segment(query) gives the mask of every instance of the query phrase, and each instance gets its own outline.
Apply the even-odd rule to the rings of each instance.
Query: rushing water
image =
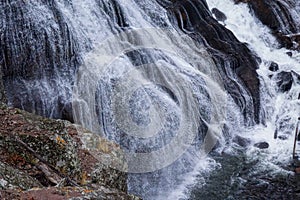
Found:
[[[126,162],[125,166],[109,166],[129,172],[128,185],[129,191],[146,199],[201,199],[206,197],[218,199],[228,197],[238,191],[243,179],[238,176],[232,176],[248,165],[253,168],[252,175],[271,168],[275,174],[281,171],[280,165],[284,165],[290,162],[295,125],[300,114],[300,104],[298,98],[300,86],[294,83],[290,91],[283,93],[276,88],[277,75],[282,71],[294,71],[300,75],[300,54],[294,50],[292,57],[286,55],[287,49],[281,49],[267,27],[263,25],[250,12],[245,4],[236,5],[230,0],[207,0],[209,8],[216,7],[227,15],[226,26],[242,42],[247,43],[249,48],[263,60],[258,70],[260,78],[261,124],[253,127],[253,100],[233,71],[225,69],[230,80],[241,89],[238,98],[241,103],[237,104],[225,89],[227,83],[203,41],[195,41],[186,34],[187,30],[182,31],[175,28],[161,4],[168,5],[169,1],[115,0],[75,0],[71,1],[57,0],[46,5],[43,1],[23,1],[24,14],[38,31],[42,30],[48,42],[45,55],[39,55],[39,49],[43,49],[43,45],[30,49],[40,56],[51,57],[46,69],[40,73],[28,70],[32,78],[6,79],[6,89],[14,85],[17,89],[7,91],[9,103],[48,117],[60,117],[61,108],[57,104],[68,105],[72,103],[74,121],[97,133],[119,144],[124,150]],[[251,146],[242,152],[230,141],[237,134],[251,139],[252,143],[266,141],[271,145],[268,149],[260,150]],[[39,41],[35,34],[19,31],[25,42]],[[276,62],[279,66],[279,72],[268,71],[271,62]],[[277,129],[278,136],[286,140],[274,139],[274,133]],[[19,46],[15,44],[17,51],[22,51],[23,41]],[[19,69],[14,75],[24,73],[24,69]],[[44,63],[40,60],[36,60],[33,66]],[[204,157],[214,148],[214,154]],[[13,1],[12,7],[21,2]],[[293,16],[300,20],[296,11]],[[15,10],[5,6],[6,10]],[[72,62],[63,62],[69,58]],[[6,23],[1,21],[1,28]],[[226,156],[219,156],[222,151]],[[216,192],[220,187],[223,192]],[[252,160],[260,160],[254,164]],[[62,39],[67,34],[67,40]],[[246,109],[246,115],[241,114]],[[300,10],[300,5],[295,9]]]
[[[247,43],[251,49],[261,57],[262,61],[258,71],[260,76],[261,84],[260,90],[261,94],[262,111],[266,118],[262,124],[250,128],[245,126],[241,133],[234,133],[251,139],[253,143],[267,141],[270,145],[268,149],[263,150],[251,147],[241,152],[234,145],[224,151],[232,156],[215,156],[214,158],[220,166],[215,172],[208,175],[199,171],[195,178],[190,181],[195,183],[188,185],[185,191],[184,198],[195,199],[234,199],[244,197],[239,195],[243,193],[245,183],[255,181],[262,185],[268,183],[258,179],[264,175],[274,176],[282,175],[287,178],[291,172],[284,170],[291,163],[294,137],[298,117],[300,116],[300,103],[299,96],[300,88],[299,81],[295,80],[291,89],[287,92],[282,92],[276,89],[276,74],[282,71],[294,71],[300,74],[299,52],[280,48],[275,38],[271,35],[271,31],[258,20],[250,11],[246,4],[235,5],[231,0],[207,0],[210,9],[217,8],[223,12],[227,17],[226,24],[226,28],[230,29],[240,41]],[[279,72],[272,72],[268,69],[272,61],[279,65]],[[293,17],[299,21],[299,15],[295,11]],[[267,194],[269,193],[267,187],[260,192]],[[284,140],[278,139],[278,135],[284,135]],[[292,52],[292,57],[288,56],[286,52]],[[277,139],[274,139],[274,134],[277,130]],[[250,198],[259,198],[259,191],[257,195]],[[281,198],[285,198],[286,194],[282,194]],[[296,10],[300,9],[297,6]]]

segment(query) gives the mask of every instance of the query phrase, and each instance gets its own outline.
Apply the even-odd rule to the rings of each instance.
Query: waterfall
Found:
[[[291,162],[295,130],[300,112],[300,68],[299,51],[284,48],[273,34],[272,30],[255,17],[247,4],[236,4],[230,0],[206,0],[210,9],[216,8],[226,15],[226,28],[232,31],[237,38],[242,42],[247,43],[248,47],[261,58],[261,63],[257,71],[260,77],[261,84],[260,88],[261,114],[264,118],[261,123],[253,127],[244,127],[242,133],[234,132],[234,134],[249,138],[253,141],[252,143],[267,141],[270,145],[268,149],[263,150],[253,147],[248,148],[246,154],[246,160],[242,166],[237,163],[232,165],[224,161],[225,165],[221,166],[223,174],[226,178],[226,170],[231,170],[230,167],[237,171],[233,173],[243,173],[254,161],[255,167],[250,168],[250,174],[245,175],[232,175],[229,188],[223,187],[214,182],[209,186],[210,192],[199,192],[199,190],[205,190],[204,186],[207,179],[203,179],[204,184],[199,177],[205,177],[204,173],[198,172],[196,180],[190,179],[196,186],[192,189],[187,189],[183,198],[193,199],[206,198],[220,199],[221,198],[232,199],[246,197],[242,195],[248,182],[252,185],[251,178],[258,182],[257,189],[259,192],[259,184],[272,187],[272,181],[263,182],[262,174],[272,177],[280,176],[287,177],[293,173],[287,169]],[[298,2],[290,1],[295,7],[289,11],[295,21],[299,22],[299,6]],[[278,193],[271,190],[271,195],[267,189],[265,189],[265,197],[272,198],[276,198],[278,194],[283,197],[281,192]],[[229,152],[238,157],[239,153],[234,148],[230,148]],[[290,80],[289,86],[281,86],[284,81]],[[216,189],[219,185],[221,193],[212,191],[212,189]],[[258,198],[262,198],[264,196],[257,192]],[[294,192],[286,196],[295,197]],[[287,73],[290,79],[283,79]],[[280,13],[279,18],[283,17],[279,10],[276,11]],[[224,183],[221,177],[219,182]],[[243,169],[237,172],[239,167]],[[235,187],[241,188],[236,191]],[[276,65],[276,69],[272,68]]]
[[[1,46],[0,59],[0,74],[3,80],[7,98],[9,104],[38,114],[46,117],[66,119],[76,123],[120,145],[124,152],[119,162],[107,161],[108,166],[128,173],[128,191],[147,199],[170,199],[189,198],[190,191],[188,187],[201,179],[201,185],[205,185],[205,177],[213,171],[223,167],[212,156],[206,156],[212,150],[219,153],[232,150],[232,141],[235,136],[245,136],[255,142],[268,141],[271,147],[265,152],[263,161],[277,170],[277,163],[287,163],[291,154],[293,138],[293,132],[300,110],[299,95],[300,53],[295,50],[288,50],[282,47],[270,29],[255,17],[246,4],[235,4],[230,0],[188,0],[184,1],[152,0],[59,0],[41,1],[31,0],[23,1],[15,0],[0,3],[0,42]],[[216,8],[225,14],[224,23],[218,23],[209,10]],[[250,157],[260,157],[260,151],[253,147],[249,147],[246,154]],[[295,2],[295,12],[290,12],[295,23],[299,18],[300,4]],[[282,75],[293,81],[290,85],[282,80]],[[283,17],[279,16],[282,27],[285,23]],[[280,70],[268,70],[271,66]],[[276,131],[278,140],[273,139]]]
[[[283,48],[278,48],[279,44],[272,34],[270,29],[262,24],[252,13],[246,4],[241,4],[235,5],[231,0],[217,1],[213,1],[207,0],[210,9],[215,7],[224,12],[227,17],[226,23],[226,27],[234,33],[240,41],[247,43],[253,51],[259,55],[262,60],[258,71],[262,84],[260,89],[262,110],[266,118],[266,126],[259,126],[249,132],[258,140],[268,140],[271,144],[270,151],[273,156],[277,155],[281,157],[276,161],[285,160],[290,157],[292,149],[293,134],[297,120],[300,114],[300,106],[298,98],[300,89],[299,83],[299,79],[296,74],[300,74],[299,51],[293,51]],[[295,79],[294,83],[289,91],[283,92],[278,88],[277,84],[279,80],[278,75],[282,72],[292,72]],[[280,131],[276,134],[282,135],[287,134],[288,140],[284,141],[274,140],[274,131]],[[271,62],[277,63],[279,67],[279,70],[275,72],[270,71],[269,69]],[[292,58],[286,52],[292,52]],[[278,152],[287,152],[283,153],[278,154]],[[295,19],[298,15],[294,15]]]

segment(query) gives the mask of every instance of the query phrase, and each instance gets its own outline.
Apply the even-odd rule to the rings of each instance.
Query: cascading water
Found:
[[[192,171],[193,167],[215,146],[216,140],[222,141],[222,130],[226,116],[225,108],[227,100],[232,101],[227,97],[220,74],[213,60],[202,44],[194,41],[183,33],[174,29],[164,9],[155,1],[112,0],[100,1],[89,0],[79,1],[54,0],[49,2],[37,1],[15,1],[2,5],[1,16],[6,16],[7,20],[2,22],[1,29],[6,31],[1,42],[6,45],[3,51],[4,78],[9,104],[49,117],[63,118],[62,107],[69,106],[72,101],[73,113],[72,119],[87,128],[118,143],[125,151],[125,166],[115,166],[109,162],[110,167],[129,172],[128,185],[129,191],[140,195],[146,199],[152,199],[159,195],[165,195],[181,183],[185,173]],[[19,25],[19,17],[26,22]],[[13,71],[11,66],[17,66],[19,70]],[[12,41],[14,49],[9,49]],[[19,56],[19,60],[9,59]],[[38,58],[29,58],[34,55]],[[17,29],[13,24],[18,24]]]
[[[262,112],[264,113],[266,122],[265,121],[266,126],[260,126],[251,131],[254,137],[259,140],[259,138],[271,142],[270,152],[275,151],[274,155],[281,151],[288,153],[286,154],[277,154],[280,156],[279,160],[285,160],[284,157],[289,158],[291,154],[293,137],[296,123],[300,113],[299,100],[298,98],[300,89],[299,84],[299,78],[296,74],[300,74],[300,67],[299,58],[300,54],[296,51],[291,51],[284,48],[278,48],[279,45],[276,40],[271,34],[269,29],[260,23],[251,13],[246,4],[235,5],[231,0],[217,1],[212,1],[208,0],[209,7],[211,8],[215,7],[223,11],[227,17],[226,23],[226,27],[232,31],[237,36],[240,41],[248,43],[251,49],[259,55],[262,60],[262,62],[258,71],[262,84],[260,90],[261,90]],[[294,72],[294,80],[290,90],[285,92],[281,91],[276,84],[278,81],[278,74],[284,71],[285,72]],[[288,133],[288,141],[273,140],[275,130],[279,128],[277,135]],[[276,73],[269,70],[271,62],[278,63],[279,69]],[[286,52],[292,52],[293,56],[291,58]]]
[[[222,141],[222,130],[226,116],[225,108],[227,97],[217,70],[206,51],[189,38],[179,34],[171,29],[162,29],[158,27],[129,30],[110,37],[88,54],[78,72],[78,77],[74,90],[74,101],[73,105],[75,121],[95,132],[103,135],[121,145],[125,152],[125,167],[113,166],[120,170],[124,170],[130,172],[128,183],[129,191],[142,196],[146,199],[164,198],[168,191],[175,188],[182,181],[184,174],[191,171],[198,161],[204,160],[203,155],[214,147],[217,138]]]
[[[200,0],[179,1],[155,0],[144,1],[140,0],[77,0],[69,1],[64,0],[38,1],[30,0],[1,3],[0,16],[7,16],[0,21],[1,34],[2,54],[0,58],[9,104],[49,117],[73,120],[94,132],[114,141],[122,147],[125,155],[119,159],[124,161],[122,166],[109,162],[109,166],[129,173],[128,182],[129,192],[140,195],[145,199],[159,199],[200,198],[194,192],[211,183],[206,179],[213,170],[228,168],[215,157],[204,157],[213,148],[227,147],[224,152],[235,155],[235,150],[230,148],[232,138],[236,135],[246,136],[257,142],[262,140],[269,142],[270,148],[263,153],[255,148],[249,148],[247,152],[248,160],[252,158],[263,157],[261,163],[278,168],[274,163],[287,163],[291,154],[292,132],[299,113],[299,86],[294,83],[289,91],[282,93],[277,87],[280,77],[280,71],[291,72],[291,77],[295,78],[300,72],[300,54],[293,50],[292,57],[287,56],[285,48],[278,49],[279,45],[266,27],[261,24],[249,11],[245,4],[236,5],[230,0]],[[232,31],[233,35],[211,18],[211,14],[207,11],[207,3],[210,9],[216,7],[226,14],[226,28]],[[246,46],[235,39],[234,34],[242,42],[247,43],[252,52],[260,57],[262,61],[258,72],[260,76],[260,95],[256,93],[256,88],[259,84],[253,72],[256,56],[248,55],[249,51]],[[279,65],[279,72],[271,72],[267,69],[272,61]],[[273,140],[275,130],[279,137],[287,140]],[[207,33],[204,27],[211,28],[212,33]],[[263,125],[251,126],[260,121]],[[214,34],[217,38],[209,38],[210,34]],[[237,59],[239,53],[245,57]],[[26,22],[20,24],[19,18]],[[185,187],[193,185],[191,190]],[[227,41],[234,42],[232,46]],[[299,18],[295,12],[294,17]]]
[[[206,0],[210,9],[215,8],[223,12],[226,16],[226,28],[232,31],[239,40],[248,44],[249,48],[259,56],[262,60],[258,72],[260,76],[261,88],[260,86],[261,102],[261,114],[265,118],[260,122],[263,124],[252,127],[244,127],[242,133],[235,132],[235,134],[252,139],[252,143],[267,141],[270,145],[267,150],[261,150],[254,147],[248,148],[244,158],[235,148],[230,148],[225,151],[231,155],[235,155],[235,158],[225,156],[225,158],[217,158],[222,164],[220,168],[222,172],[218,172],[211,177],[199,172],[195,179],[195,186],[189,186],[193,189],[187,190],[186,195],[189,199],[238,199],[247,196],[251,196],[254,198],[264,198],[260,193],[264,193],[266,198],[296,198],[297,194],[290,193],[288,182],[282,185],[284,194],[277,189],[269,189],[276,185],[266,178],[264,181],[264,176],[276,177],[283,175],[284,179],[288,180],[288,175],[293,173],[286,169],[291,162],[295,130],[300,112],[300,71],[299,52],[281,48],[269,28],[265,26],[255,17],[246,4],[236,4],[232,1],[228,0]],[[290,85],[282,87],[282,74],[290,74]],[[290,11],[295,21],[300,21],[299,12]],[[279,68],[278,71],[271,68],[274,65]],[[206,177],[206,182],[201,181],[203,177]],[[294,10],[299,11],[299,4]],[[248,192],[252,188],[254,192]]]

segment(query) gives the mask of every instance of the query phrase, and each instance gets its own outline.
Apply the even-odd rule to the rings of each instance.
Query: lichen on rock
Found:
[[[123,164],[121,147],[105,139],[67,121],[48,119],[29,113],[25,111],[0,105],[0,196],[15,199],[30,198],[34,199],[38,194],[49,195],[49,198],[56,198],[58,190],[62,190],[67,187],[69,192],[59,192],[60,199],[85,199],[88,197],[94,199],[102,199],[118,199],[118,195],[123,199],[139,199],[127,194],[127,174],[112,167]]]

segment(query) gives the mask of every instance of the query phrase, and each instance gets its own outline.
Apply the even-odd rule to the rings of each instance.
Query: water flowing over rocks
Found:
[[[251,9],[263,24],[267,25],[271,29],[273,34],[275,35],[282,46],[291,49],[295,49],[300,50],[300,25],[298,20],[299,14],[299,0],[291,0],[287,1],[283,0],[243,0],[234,0],[238,3],[243,2],[248,4]],[[298,6],[298,8],[294,8]]]
[[[80,63],[81,52],[91,49],[91,41],[85,38],[80,41],[74,30],[61,5],[55,0],[45,2],[21,1],[7,1],[1,4],[0,16],[2,20],[0,26],[2,31],[0,41],[1,48],[0,61],[3,71],[3,77],[9,103],[14,106],[47,117],[65,119],[73,121],[71,101],[72,95],[72,87],[76,70]],[[230,31],[216,21],[212,16],[204,0],[193,0],[191,1],[174,1],[166,4],[162,1],[157,1],[165,6],[171,21],[196,41],[206,44],[208,49],[212,54],[224,80],[226,88],[240,107],[247,107],[243,110],[246,120],[259,122],[259,83],[256,71],[258,64],[256,57],[252,54],[245,44],[239,42]],[[116,24],[112,25],[122,29],[128,27],[123,11],[115,0],[112,4],[98,6],[106,12],[113,8],[112,17],[116,17]],[[248,100],[244,97],[248,95],[253,99]],[[72,2],[66,3],[66,9]],[[238,80],[233,77],[237,74]],[[44,12],[48,14],[43,16]]]
[[[12,1],[5,1],[0,4],[0,28],[1,32],[0,41],[1,50],[0,57],[0,63],[3,74],[3,78],[8,100],[13,106],[47,117],[65,119],[72,121],[71,111],[68,107],[71,101],[71,86],[78,61],[78,47],[77,42],[72,34],[68,23],[63,16],[56,0],[44,1],[24,1],[14,0]],[[44,99],[45,94],[49,99]]]
[[[251,10],[264,25],[268,26],[281,45],[264,48],[258,56],[254,44],[277,42],[269,33],[246,34],[251,40],[239,40],[241,34],[229,30],[229,27],[241,27],[227,12],[217,5],[209,8],[206,0],[66,0],[12,0],[0,2],[0,102],[7,102],[13,109],[1,104],[0,115],[0,199],[36,199],[42,195],[50,199],[139,199],[128,194],[133,192],[148,199],[164,198],[188,179],[184,176],[193,171],[199,163],[201,150],[207,153],[213,149],[211,160],[222,164],[219,170],[213,172],[211,181],[209,170],[201,168],[206,186],[191,193],[195,200],[201,196],[214,198],[228,195],[264,197],[264,190],[269,186],[268,197],[280,197],[279,191],[287,191],[289,198],[299,191],[298,186],[285,188],[281,178],[273,180],[263,173],[258,175],[258,183],[253,174],[257,162],[250,163],[245,152],[232,155],[223,150],[221,155],[215,152],[226,145],[231,145],[239,149],[252,149],[257,154],[269,152],[275,147],[272,141],[250,139],[249,129],[257,129],[256,125],[275,130],[281,143],[290,139],[298,104],[295,98],[300,80],[299,71],[288,70],[297,60],[300,38],[299,18],[300,0],[235,0],[236,3],[247,3]],[[152,170],[126,173],[113,167],[128,167],[123,161],[125,151],[140,156],[143,163],[133,166],[139,169],[144,167]],[[139,155],[162,151],[167,149],[174,153],[166,159],[160,154],[152,154],[146,159]],[[290,48],[283,50],[284,58],[279,52],[280,59],[269,59],[270,55],[281,47]],[[70,122],[94,128],[89,131]],[[189,144],[179,145],[185,138],[191,139]],[[161,168],[160,164],[170,158],[171,162]],[[275,103],[282,103],[282,108],[274,107]],[[254,191],[259,191],[261,196],[255,196]],[[238,180],[231,185],[233,176]],[[299,183],[298,179],[286,183]],[[219,143],[210,143],[210,138]],[[288,50],[291,57],[285,55]],[[257,37],[264,42],[259,43]],[[276,95],[282,97],[275,100]]]
[[[1,103],[6,103],[6,98],[5,91],[3,83],[3,78],[2,67],[0,64],[0,103],[3,102]]]
[[[244,108],[243,113],[246,119],[254,119],[255,122],[259,122],[260,99],[259,90],[259,81],[256,71],[259,61],[258,57],[249,50],[246,44],[239,42],[232,32],[227,29],[216,21],[211,14],[208,8],[205,0],[174,1],[168,5],[163,4],[167,10],[171,21],[177,27],[187,34],[197,42],[204,43],[213,57],[225,84],[226,89],[232,96],[235,101],[239,106]],[[248,95],[253,98],[250,101],[244,98]],[[234,79],[237,75],[238,80]],[[255,111],[250,113],[249,110]],[[254,112],[254,116],[250,115]]]

